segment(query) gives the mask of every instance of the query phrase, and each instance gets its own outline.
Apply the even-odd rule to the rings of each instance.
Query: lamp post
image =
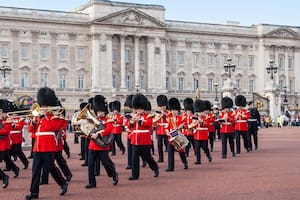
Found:
[[[283,86],[284,98],[283,102],[284,110],[284,115],[288,109],[287,108],[288,104],[287,95],[287,86]]]
[[[7,65],[7,60],[3,59],[2,62],[2,66],[0,66],[0,70],[3,75],[3,86],[6,87],[6,80],[7,74],[9,74],[12,69],[11,70],[10,66]]]
[[[224,65],[225,72],[229,72],[228,73],[229,78],[231,78],[231,73],[235,71],[236,66],[230,62],[232,61],[231,58],[227,58],[227,63],[225,64]]]
[[[139,93],[139,84],[137,83],[135,84],[136,92],[137,93]]]
[[[218,99],[218,85],[220,85],[216,82],[215,84],[214,82],[215,94],[215,102],[216,102],[220,101]]]
[[[270,77],[272,81],[274,78],[274,74],[278,73],[277,72],[277,69],[279,69],[275,66],[274,61],[275,60],[270,60],[269,63],[269,67],[265,68],[267,69],[267,73],[270,74]]]

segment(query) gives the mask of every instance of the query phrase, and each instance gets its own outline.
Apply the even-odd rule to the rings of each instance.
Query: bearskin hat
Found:
[[[147,111],[151,111],[152,108],[151,105],[150,101],[147,101],[147,106],[145,110]]]
[[[40,106],[56,106],[57,104],[57,98],[55,93],[54,90],[51,89],[47,87],[44,87],[40,88],[37,94],[37,101]]]
[[[109,102],[108,106],[109,112],[113,112],[113,102]]]
[[[133,95],[128,95],[124,103],[124,107],[127,107],[132,108],[132,101]]]
[[[194,112],[204,112],[202,111],[206,110],[206,106],[207,106],[205,102],[205,101],[198,99],[197,98],[194,102],[193,106],[194,108]]]
[[[221,104],[221,105],[223,109],[226,108],[232,108],[233,106],[233,102],[231,98],[229,97],[224,97],[223,99],[222,97]]]
[[[241,95],[239,95],[235,97],[235,105],[238,106],[245,107],[247,103],[246,100],[245,96]]]
[[[188,97],[189,98],[185,98],[183,102],[184,105],[184,109],[187,110],[193,111],[193,99]]]
[[[147,101],[148,101],[146,97],[142,94],[140,93],[135,94],[132,98],[132,107],[135,109],[142,109],[146,110],[147,106]]]
[[[112,111],[117,110],[119,113],[121,109],[121,105],[120,101],[116,100],[112,102],[112,106],[111,111],[114,112]]]
[[[158,107],[163,106],[167,106],[168,104],[168,100],[166,96],[164,95],[159,95],[159,97],[158,95],[156,100],[157,102],[157,106],[160,106]]]
[[[168,103],[169,105],[169,109],[172,110],[176,110],[180,111],[181,108],[179,100],[176,98],[171,98],[171,100],[170,98]]]
[[[94,103],[94,97],[92,97],[88,99],[89,109],[93,109]]]
[[[205,110],[210,110],[208,111],[212,110],[212,106],[210,102],[211,101],[206,100],[204,101],[205,105]]]
[[[93,100],[93,107],[95,112],[101,111],[103,112],[107,112],[108,108],[107,109],[107,104],[105,100],[105,97],[101,95],[96,95]]]
[[[87,106],[88,103],[87,102],[83,102],[79,104],[81,105],[79,106],[80,108],[81,111],[85,106]]]

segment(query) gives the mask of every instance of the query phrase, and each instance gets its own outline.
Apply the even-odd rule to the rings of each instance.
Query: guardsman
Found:
[[[184,106],[185,114],[184,113],[185,122],[183,130],[182,130],[184,135],[186,136],[189,141],[189,143],[187,147],[185,149],[185,153],[186,157],[189,157],[189,150],[190,150],[192,146],[195,153],[194,133],[193,133],[194,131],[192,127],[188,128],[190,127],[193,121],[194,112],[193,105],[193,99],[189,98],[185,98],[183,102]]]
[[[132,99],[133,95],[128,95],[124,103],[124,114],[125,118],[124,123],[124,127],[127,134],[127,165],[125,169],[132,169],[132,149],[131,140],[132,132],[132,128],[129,123],[129,122],[133,115],[134,114],[132,108]]]
[[[78,135],[80,135],[80,160],[85,160],[86,152],[85,153],[86,149],[85,146],[86,138],[86,137],[88,137],[83,134],[78,133]],[[82,102],[82,104],[81,102],[79,106],[80,108],[81,111],[85,106],[87,106],[88,103],[86,102]],[[81,132],[80,128],[76,128],[78,129],[76,130]],[[73,129],[74,131],[74,126]]]
[[[197,119],[196,119],[198,122],[194,129],[194,136],[195,146],[196,160],[194,164],[198,165],[201,164],[201,154],[200,147],[204,151],[207,157],[209,162],[211,162],[212,158],[210,154],[208,146],[209,126],[211,121],[210,120],[206,114],[205,111],[210,110],[211,106],[210,102],[208,101],[203,101],[199,99],[196,99],[194,103],[194,110],[197,117]]]
[[[57,142],[55,132],[62,130],[65,126],[66,122],[57,116],[52,113],[51,108],[57,105],[58,100],[54,91],[48,87],[40,88],[37,94],[37,101],[41,108],[41,113],[40,111],[39,116],[34,118],[28,128],[30,132],[36,132],[36,138],[33,151],[32,177],[30,190],[30,194],[25,196],[25,200],[38,199],[39,195],[39,187],[41,176],[42,167],[46,172],[49,172],[56,182],[61,188],[60,195],[64,195],[68,189],[68,183],[63,177],[61,173],[55,165],[54,161],[55,153],[57,150]]]
[[[88,175],[89,183],[85,187],[88,189],[96,187],[95,168],[97,168],[97,164],[98,164],[100,160],[105,169],[109,177],[112,177],[113,181],[113,185],[117,185],[119,180],[118,178],[118,174],[116,171],[115,165],[110,158],[109,155],[110,146],[99,146],[95,141],[99,136],[102,137],[110,135],[112,130],[112,122],[108,122],[108,118],[106,116],[108,109],[106,101],[104,96],[100,95],[96,95],[93,99],[93,107],[96,114],[97,119],[100,123],[99,127],[94,128],[97,131],[92,131],[90,134],[91,139],[89,145]]]
[[[131,180],[135,180],[139,179],[140,169],[140,163],[139,157],[141,156],[145,159],[148,164],[150,168],[154,173],[154,177],[157,177],[159,174],[159,168],[157,164],[153,158],[150,151],[152,142],[151,137],[152,122],[152,118],[148,118],[148,114],[145,111],[147,107],[147,98],[143,94],[137,93],[132,98],[132,106],[135,111],[135,113],[129,121],[129,125],[131,129],[132,161],[132,175],[127,179]]]
[[[216,120],[215,116],[212,112],[212,106],[210,102],[209,101],[205,101],[207,106],[205,112],[204,110],[205,116],[206,120],[207,118],[208,124],[209,138],[210,148],[211,153],[213,150],[215,138],[215,129],[214,124]]]
[[[168,104],[169,102],[169,108],[171,113],[169,114],[167,119],[168,125],[168,130],[169,140],[171,139],[171,133],[176,131],[181,133],[184,125],[184,116],[181,116],[179,113],[181,109],[179,100],[176,98],[170,98]],[[174,171],[174,155],[175,149],[169,141],[168,147],[168,166],[166,170],[167,172]],[[184,165],[184,169],[188,169],[188,163],[185,154],[184,150],[179,150],[178,152],[182,162]]]
[[[248,147],[248,139],[247,135],[248,129],[248,119],[250,118],[250,114],[248,110],[246,108],[245,110],[246,103],[246,99],[243,95],[239,95],[235,97],[235,104],[237,107],[238,108],[233,111],[233,114],[235,118],[235,132],[236,146],[237,150],[236,153],[239,154],[241,150],[240,143],[240,139],[242,135],[244,146],[244,147],[249,153],[250,149]]]
[[[218,121],[219,121],[221,129],[220,130],[220,134],[222,141],[222,158],[227,158],[227,141],[228,139],[229,143],[233,158],[235,156],[234,143],[234,124],[235,120],[231,110],[233,106],[233,102],[231,98],[229,97],[223,97],[221,101],[222,110],[220,113]]]
[[[158,155],[159,157],[158,162],[164,162],[163,151],[164,144],[167,150],[168,142],[167,129],[168,125],[167,118],[169,114],[169,112],[167,109],[168,104],[168,100],[166,96],[164,95],[160,95],[156,97],[157,105],[160,109],[159,113],[156,113],[156,117],[153,120],[154,125],[156,128],[157,143]]]
[[[10,132],[11,144],[11,151],[12,155],[19,157],[24,166],[23,170],[24,169],[27,169],[29,164],[29,162],[24,153],[22,150],[23,135],[23,131],[22,131],[25,124],[25,118],[18,117],[17,114],[18,113],[16,113],[12,115],[11,120],[12,124],[12,128]],[[13,111],[18,111],[16,104],[14,107],[16,109]]]
[[[112,109],[112,113],[110,116],[108,120],[112,121],[112,133],[114,136],[114,141],[112,144],[112,155],[114,155],[116,154],[116,150],[115,143],[117,144],[120,149],[122,156],[125,152],[125,148],[122,141],[122,134],[123,128],[122,130],[123,121],[123,117],[120,113],[121,108],[121,104],[120,101],[116,100],[112,102],[111,107],[112,105],[111,111]]]
[[[252,152],[252,136],[254,142],[255,150],[257,150],[258,146],[258,140],[257,136],[258,130],[261,125],[261,121],[260,114],[257,109],[253,106],[253,102],[252,101],[248,103],[250,115],[250,119],[248,121],[248,147]]]

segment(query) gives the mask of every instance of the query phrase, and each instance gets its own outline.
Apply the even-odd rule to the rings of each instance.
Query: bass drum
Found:
[[[173,146],[176,151],[183,151],[185,148],[189,143],[188,139],[182,134],[176,131],[175,133],[174,130],[171,134],[172,137],[171,137],[170,141],[169,141],[172,146]]]

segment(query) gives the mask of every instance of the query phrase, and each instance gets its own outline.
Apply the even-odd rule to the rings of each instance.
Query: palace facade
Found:
[[[300,96],[300,27],[296,27],[280,25],[262,24],[247,26],[241,26],[237,23],[214,24],[195,22],[174,21],[165,19],[165,7],[158,5],[135,4],[100,0],[91,0],[70,12],[4,7],[0,7],[0,56],[7,62],[2,64],[2,69],[8,66],[13,70],[2,73],[2,90],[13,89],[13,93],[9,98],[20,101],[35,99],[37,90],[42,86],[47,86],[54,89],[65,107],[70,111],[77,109],[79,104],[95,94],[103,94],[108,100],[117,99],[124,101],[125,96],[139,91],[144,93],[154,104],[157,95],[164,94],[182,100],[186,97],[194,97],[198,89],[202,98],[213,101],[217,98],[221,100],[222,88],[229,75],[223,68],[227,63],[227,58],[231,58],[231,63],[235,65],[235,71],[231,71],[231,78],[235,89],[233,94],[244,94],[250,102],[255,94],[264,98],[264,90],[271,78],[266,69],[269,65],[270,60],[274,60],[274,64],[278,69],[274,76],[274,83],[280,90],[281,94],[285,93],[291,110],[299,110]]]

